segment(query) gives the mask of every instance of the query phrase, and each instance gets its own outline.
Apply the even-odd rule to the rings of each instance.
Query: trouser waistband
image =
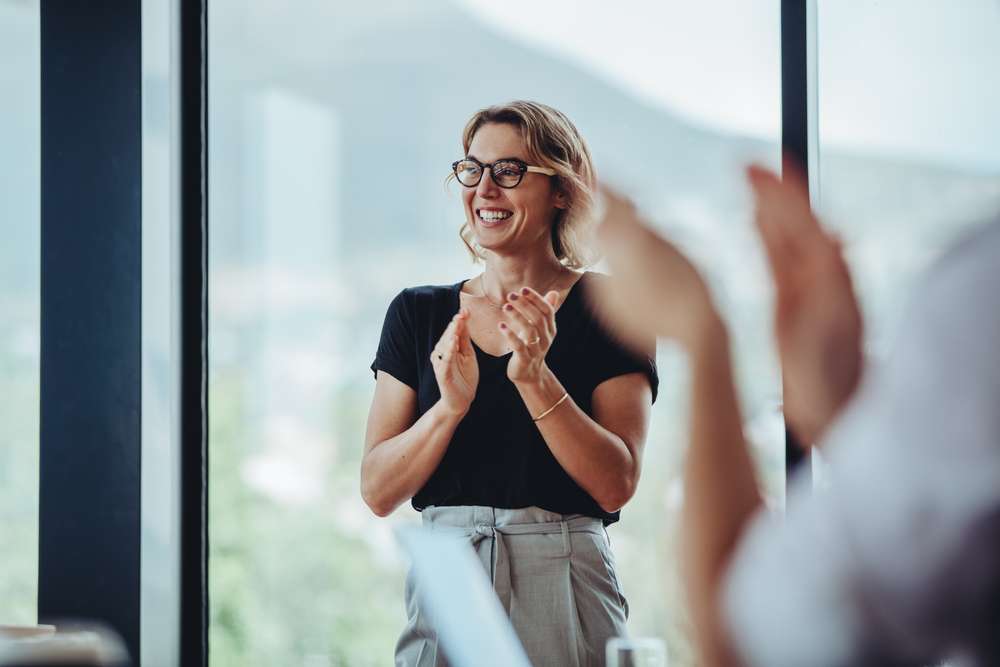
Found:
[[[591,533],[604,537],[604,527],[601,519],[577,514],[560,514],[534,507],[507,509],[477,506],[430,506],[422,511],[423,523],[433,530],[453,531],[469,540],[474,549],[478,549],[480,543],[487,539],[493,539],[492,551],[491,582],[506,612],[510,613],[511,593],[509,547],[505,540],[516,536],[562,534],[565,555],[569,556],[571,552],[570,533]]]

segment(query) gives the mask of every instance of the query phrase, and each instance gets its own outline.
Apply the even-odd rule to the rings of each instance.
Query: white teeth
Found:
[[[480,218],[485,221],[494,221],[509,218],[513,213],[509,211],[492,211],[480,210],[478,213]]]

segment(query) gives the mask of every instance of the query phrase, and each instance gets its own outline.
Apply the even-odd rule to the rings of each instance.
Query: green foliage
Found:
[[[347,453],[330,473],[329,490],[321,502],[304,507],[284,507],[250,489],[239,475],[245,454],[242,444],[253,441],[245,431],[245,405],[241,392],[241,377],[219,373],[211,394],[212,435],[210,491],[210,547],[211,661],[214,667],[233,665],[382,665],[390,663],[395,639],[405,620],[402,599],[402,572],[398,567],[380,566],[371,544],[341,521],[339,511],[348,499],[357,499],[362,413],[335,410],[337,431],[351,431],[341,442],[357,443],[357,453]],[[338,397],[337,405],[358,407],[349,395]]]

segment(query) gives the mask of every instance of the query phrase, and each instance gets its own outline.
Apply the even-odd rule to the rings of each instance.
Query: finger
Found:
[[[453,338],[448,342],[443,355],[443,362],[448,366],[452,366],[458,347],[457,339]]]
[[[747,177],[754,194],[756,203],[759,208],[773,215],[792,212],[797,216],[810,209],[810,204],[808,190],[799,176],[794,172],[787,173],[784,178],[779,177],[773,172],[757,165],[751,165],[747,170]]]
[[[527,347],[524,341],[504,322],[499,322],[498,327],[499,329],[508,342],[512,350],[519,353],[524,353],[527,351]]]
[[[761,240],[770,269],[775,280],[780,282],[787,276],[794,252],[792,244],[784,233],[781,226],[775,223],[764,214],[758,212],[754,219],[755,227]]]
[[[518,334],[526,341],[533,340],[537,337],[540,337],[540,332],[537,325],[525,312],[525,308],[519,301],[505,303],[503,312],[513,324]]]
[[[431,355],[432,360],[438,359],[439,355],[443,356],[448,341],[455,337],[455,333],[458,322],[457,321],[457,314],[451,321],[440,337],[432,350]]]
[[[554,290],[550,290],[542,299],[553,309],[553,316],[555,313],[555,308],[559,305],[560,296],[559,292]]]
[[[447,340],[450,336],[454,335],[455,330],[458,323],[458,314],[456,314],[451,320],[439,339],[439,342],[443,340]]]
[[[767,215],[769,219],[785,228],[786,233],[792,235],[796,240],[809,242],[816,241],[823,233],[819,221],[812,210],[806,176],[794,163],[787,163],[780,180],[775,174],[758,167],[748,169],[748,175],[757,201],[758,209]]]
[[[536,323],[536,327],[548,333],[554,332],[554,308],[546,301],[533,289],[529,287],[523,287],[519,295],[514,293],[508,297],[512,300],[523,305],[523,313],[530,319]]]
[[[802,208],[801,202],[788,203],[790,192],[781,192],[784,187],[773,173],[759,167],[753,166],[748,169],[748,175],[756,200],[756,207],[754,218],[755,227],[762,242],[773,277],[779,288],[786,286],[792,277],[793,268],[800,259],[801,251],[797,236],[801,236],[804,225],[788,223],[789,209]]]
[[[531,287],[523,287],[521,290],[521,296],[528,304],[537,309],[540,314],[544,316],[554,315],[555,310],[553,304],[545,300],[543,296]],[[557,290],[555,295],[559,296]],[[555,290],[552,290],[548,293],[551,293]]]
[[[808,176],[800,160],[791,153],[787,151],[782,155],[782,162],[781,181],[785,183],[799,191],[804,192],[808,198]]]

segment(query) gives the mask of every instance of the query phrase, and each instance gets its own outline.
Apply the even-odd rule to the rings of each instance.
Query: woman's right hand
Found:
[[[469,312],[463,308],[453,318],[432,351],[431,361],[441,396],[440,402],[451,413],[463,416],[467,413],[475,396],[479,379],[479,371],[478,364],[468,329]]]

